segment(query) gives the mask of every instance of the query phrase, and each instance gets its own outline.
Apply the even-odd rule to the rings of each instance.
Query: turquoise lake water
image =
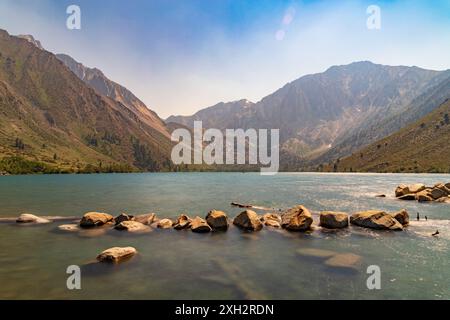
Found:
[[[196,234],[189,231],[157,230],[141,235],[132,235],[109,229],[103,234],[57,232],[57,226],[67,222],[56,222],[44,225],[28,226],[0,222],[0,299],[277,299],[450,299],[450,204],[406,202],[394,198],[394,188],[401,183],[422,183],[433,185],[438,182],[450,182],[450,175],[350,174],[281,173],[274,176],[262,176],[256,173],[150,173],[144,174],[59,175],[15,176],[0,177],[0,217],[15,217],[25,212],[46,216],[80,216],[89,211],[107,212],[114,215],[124,212],[135,214],[154,212],[160,217],[174,218],[181,213],[204,217],[211,208],[225,211],[231,219],[242,210],[229,205],[233,201],[283,209],[302,204],[313,212],[316,221],[321,210],[353,212],[371,209],[395,211],[405,207],[411,215],[411,225],[403,232],[377,231],[354,227],[330,233],[318,228],[311,233],[296,233],[266,228],[256,233],[248,233],[231,226],[227,232]],[[297,251],[306,248],[323,249],[359,255],[362,261],[353,272],[327,267],[322,259],[312,259],[299,255]],[[114,246],[134,246],[140,254],[120,265],[90,264],[99,252]],[[82,266],[81,290],[68,290],[66,286],[66,268],[70,265]],[[368,265],[378,265],[381,270],[381,290],[369,290],[366,285]],[[414,221],[417,212],[429,220]],[[438,228],[440,237],[430,236]],[[386,194],[387,198],[375,198],[380,193]]]

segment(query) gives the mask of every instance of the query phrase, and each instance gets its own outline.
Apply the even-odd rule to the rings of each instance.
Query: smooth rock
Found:
[[[235,217],[233,221],[233,224],[240,228],[247,230],[254,231],[258,231],[262,229],[263,225],[261,222],[257,213],[251,210],[245,210]]]
[[[116,225],[115,228],[116,230],[132,232],[137,232],[135,233],[142,232],[148,232],[152,229],[148,226],[136,221],[126,220],[128,221],[123,221]]]
[[[264,225],[276,228],[281,228],[281,225],[282,219],[280,215],[275,213],[266,213],[261,217],[261,221],[265,224]]]
[[[169,219],[165,218],[158,221],[157,226],[158,228],[165,229],[172,228],[173,224],[173,221]]]
[[[425,189],[425,185],[423,184],[415,184],[409,185],[401,184],[396,188],[395,193],[396,197],[400,197],[409,194],[414,194],[421,191]]]
[[[403,209],[397,212],[391,213],[391,216],[404,226],[407,226],[409,223],[409,215],[406,209]]]
[[[207,214],[206,219],[206,221],[213,230],[227,230],[229,225],[228,218],[225,212],[217,210],[212,210]]]
[[[368,211],[360,212],[353,214],[350,218],[350,223],[362,227],[381,230],[385,229],[386,230],[403,230],[403,225],[390,215],[383,211],[375,210],[370,210]]]
[[[347,213],[341,212],[324,211],[320,213],[320,226],[331,229],[343,228],[348,227],[348,222],[349,218]]]
[[[282,227],[288,230],[295,231],[305,231],[310,229],[313,222],[312,216],[310,212],[307,208],[302,205],[300,205],[287,210],[282,216],[282,224],[281,222]]]
[[[205,220],[198,216],[193,219],[192,218],[191,227],[192,232],[201,233],[206,233],[212,231],[212,229]]]
[[[89,212],[85,214],[84,215],[80,222],[80,226],[83,227],[92,227],[101,226],[105,224],[114,220],[114,217],[109,214],[105,213],[93,212]]]
[[[157,220],[156,215],[155,213],[146,213],[148,214],[143,214],[135,216],[133,220],[141,223],[145,225],[150,225]]]
[[[50,223],[51,221],[47,219],[42,218],[32,214],[27,213],[23,213],[17,218],[16,222],[19,223],[32,223],[41,224]]]
[[[117,263],[130,258],[135,255],[137,252],[136,248],[130,247],[114,247],[106,250],[101,253],[97,256],[97,260],[100,262],[110,262]]]
[[[174,223],[173,228],[177,230],[187,229],[190,228],[192,220],[185,214],[181,214]]]

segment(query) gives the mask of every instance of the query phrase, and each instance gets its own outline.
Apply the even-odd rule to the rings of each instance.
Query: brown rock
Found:
[[[185,214],[181,214],[177,219],[174,224],[174,229],[179,230],[186,229],[190,228],[192,220],[186,215]]]
[[[118,263],[125,260],[130,258],[136,254],[137,252],[136,248],[130,247],[114,247],[106,250],[101,253],[97,256],[97,260],[100,262],[109,262]]]
[[[215,210],[211,210],[207,215],[206,217],[206,221],[213,230],[227,230],[229,225],[227,215],[222,211]]]
[[[380,194],[378,195],[374,196],[380,198],[384,198],[387,196],[384,194]]]
[[[404,226],[407,226],[409,223],[409,216],[408,212],[404,209],[403,209],[399,211],[391,214],[391,216],[397,220],[398,222]]]
[[[83,217],[80,222],[80,226],[83,227],[94,227],[103,225],[114,220],[114,217],[106,213],[91,212],[87,212]]]
[[[155,213],[146,213],[148,214],[144,214],[135,216],[133,220],[141,223],[145,225],[150,225],[157,220],[156,215]]]
[[[297,250],[297,253],[301,256],[322,259],[329,258],[339,253],[337,253],[333,251],[320,249],[310,248],[302,248]]]
[[[325,261],[325,266],[336,268],[353,269],[357,268],[360,264],[362,260],[360,256],[350,253],[346,253],[342,254],[337,254],[331,257]]]
[[[80,230],[80,226],[79,228],[78,224],[64,224],[59,226],[58,225],[58,229],[63,231],[76,232]]]
[[[172,228],[173,222],[172,220],[168,219],[162,219],[158,221],[157,226],[158,228],[165,229]]]
[[[408,194],[398,197],[398,199],[403,200],[416,200],[416,196],[418,195],[415,194]]]
[[[258,231],[262,229],[263,225],[260,220],[258,215],[254,211],[250,210],[245,210],[235,217],[233,221],[233,224],[240,228],[247,230],[256,231]]]
[[[435,187],[429,193],[430,196],[435,200],[448,195],[447,194],[445,191],[444,191],[440,189]]]
[[[445,184],[441,183],[439,183],[435,185],[434,188],[442,190],[447,196],[450,195],[450,188],[447,188]]]
[[[375,210],[371,210],[369,211],[360,212],[353,214],[350,218],[350,223],[362,227],[383,230],[381,229],[390,230],[403,230],[403,226],[395,219],[390,215],[383,211]]]
[[[17,218],[16,222],[19,223],[30,223],[41,224],[50,223],[51,221],[47,219],[42,218],[32,214],[27,213],[23,213]]]
[[[331,229],[342,228],[348,227],[348,214],[343,212],[337,212],[325,211],[320,213],[320,226]]]
[[[415,184],[409,185],[401,184],[396,188],[395,193],[396,197],[400,197],[409,194],[414,194],[421,191],[425,189],[425,185],[423,184]]]
[[[288,230],[295,231],[304,231],[309,230],[313,221],[312,215],[308,209],[302,205],[300,205],[286,211],[282,216],[282,224],[281,222],[282,227]]]
[[[191,228],[192,232],[201,233],[206,233],[212,231],[211,227],[208,224],[205,220],[197,216],[197,217],[194,218],[191,223]]]
[[[421,202],[433,201],[433,199],[430,194],[429,189],[426,189],[422,191],[417,193],[415,196],[418,201]]]
[[[261,221],[265,224],[264,225],[276,228],[281,228],[281,225],[282,219],[280,215],[275,213],[266,213],[261,217]]]
[[[150,227],[147,226],[139,222],[135,221],[127,220],[128,221],[123,221],[116,225],[115,228],[117,230],[132,232],[136,233],[143,232],[147,232],[151,231]]]

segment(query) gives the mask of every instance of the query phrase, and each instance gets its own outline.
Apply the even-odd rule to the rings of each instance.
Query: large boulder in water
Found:
[[[286,211],[282,216],[282,224],[281,222],[282,227],[288,230],[295,231],[305,231],[310,229],[313,222],[312,216],[310,212],[307,208],[302,205],[297,206],[292,208]]]
[[[426,188],[424,184],[416,184],[408,185],[402,184],[398,186],[395,191],[395,195],[396,197],[400,197],[409,194],[414,194],[423,190]]]
[[[212,210],[207,214],[206,219],[206,221],[213,230],[227,230],[229,225],[227,216],[225,212],[216,210]]]
[[[368,228],[382,230],[403,230],[403,225],[386,212],[377,210],[372,210],[368,211],[360,212],[353,214],[350,218],[350,223],[358,226]]]
[[[100,262],[110,262],[117,263],[128,259],[135,255],[137,252],[136,248],[130,247],[114,247],[106,250],[101,253],[97,256],[97,260]]]
[[[409,215],[406,209],[403,209],[399,211],[394,213],[391,213],[391,216],[397,220],[403,226],[407,226],[409,223]]]
[[[208,224],[205,220],[198,216],[194,218],[191,223],[191,228],[192,232],[201,233],[206,233],[212,231],[211,227]]]
[[[233,221],[233,224],[240,228],[247,230],[253,231],[257,231],[261,230],[263,226],[257,213],[251,210],[245,210],[235,217]]]
[[[89,212],[85,214],[84,215],[80,222],[80,226],[83,227],[92,227],[101,226],[114,220],[114,218],[112,215],[105,213],[93,212]]]
[[[47,219],[39,217],[35,215],[27,213],[23,213],[17,218],[16,222],[19,223],[32,223],[39,224],[50,223],[51,221]]]
[[[189,218],[186,214],[181,214],[174,223],[173,228],[177,230],[187,229],[190,228],[192,220],[193,219]]]
[[[415,198],[420,202],[427,202],[432,201],[434,200],[431,195],[430,193],[431,189],[425,189],[415,194]]]
[[[343,228],[348,227],[348,214],[343,212],[337,212],[325,211],[320,213],[320,226],[331,229]]]
[[[448,188],[445,184],[441,183],[436,184],[433,188],[434,189],[439,189],[444,192],[444,193],[446,196],[450,195],[450,188]]]

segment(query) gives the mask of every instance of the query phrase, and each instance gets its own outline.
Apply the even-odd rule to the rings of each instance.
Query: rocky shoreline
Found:
[[[450,203],[450,183],[437,183],[432,187],[428,187],[420,183],[409,185],[402,184],[398,186],[395,190],[395,195],[397,199],[404,200],[415,200],[419,202],[433,202]]]

